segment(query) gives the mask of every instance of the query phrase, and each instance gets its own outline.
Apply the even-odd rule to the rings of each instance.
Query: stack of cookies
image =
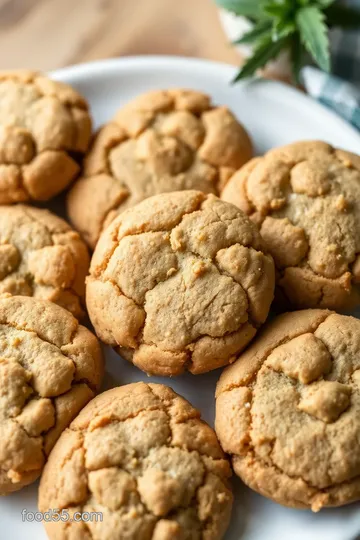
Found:
[[[249,487],[283,505],[316,510],[360,500],[360,320],[338,313],[360,305],[360,157],[319,142],[298,142],[254,158],[251,140],[242,125],[226,107],[214,105],[208,96],[196,91],[174,89],[150,92],[131,101],[91,138],[91,120],[87,101],[72,88],[33,72],[0,73],[0,493],[7,494],[32,482],[42,473],[39,494],[39,510],[60,509],[69,513],[102,512],[102,521],[47,521],[46,528],[49,539],[218,540],[226,533],[232,507],[231,468]],[[200,419],[200,413],[168,386],[141,382],[114,388],[95,397],[101,384],[105,364],[98,339],[147,374],[171,377],[188,371],[195,375],[226,366],[217,385],[215,432]],[[67,213],[72,226],[43,207],[44,203],[67,188]],[[288,311],[264,326],[272,304],[275,311]],[[79,323],[87,312],[97,337]]]

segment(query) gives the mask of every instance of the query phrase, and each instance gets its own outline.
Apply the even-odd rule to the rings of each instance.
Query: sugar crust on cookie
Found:
[[[101,383],[103,372],[103,360],[99,342],[93,334],[79,323],[69,312],[50,302],[27,297],[2,295],[0,299],[0,377],[1,385],[0,408],[0,494],[6,494],[15,491],[32,482],[39,476],[48,455],[59,436],[85,404],[93,398]]]
[[[88,271],[90,261],[87,248],[77,232],[73,231],[66,222],[47,210],[18,204],[13,206],[0,206],[0,293],[9,293],[15,295],[31,296],[52,301],[69,310],[75,317],[80,318],[84,315],[85,278]]]
[[[232,173],[252,157],[252,144],[246,131],[231,112],[225,107],[216,107],[211,104],[209,96],[192,90],[175,89],[154,91],[139,96],[120,109],[111,122],[100,128],[85,159],[83,177],[77,181],[68,196],[68,211],[71,221],[93,249],[102,230],[121,212],[148,197],[163,192],[194,189],[217,194]]]
[[[84,154],[89,146],[91,131],[91,121],[86,100],[72,88],[63,83],[49,79],[40,73],[30,71],[21,70],[17,71],[0,71],[0,204],[7,204],[32,200],[48,200],[64,190],[78,174],[80,168],[74,156]]]
[[[50,539],[64,540],[70,536],[74,540],[90,540],[94,538],[121,538],[125,540],[182,540],[190,537],[194,540],[221,540],[229,523],[233,496],[229,483],[231,470],[212,429],[200,419],[200,413],[170,388],[163,385],[139,382],[110,390],[98,396],[87,405],[60,438],[49,458],[41,480],[39,494],[39,509],[44,512],[50,508],[68,509],[71,514],[76,511],[85,512],[103,512],[103,521],[84,523],[45,523],[46,529]]]
[[[217,385],[215,428],[224,451],[230,454],[235,472],[249,487],[283,505],[298,508],[310,508],[315,512],[324,507],[340,506],[360,499],[360,325],[360,321],[352,317],[337,314],[324,310],[305,310],[282,315],[269,324],[258,338],[239,358],[233,365],[224,370]]]
[[[280,303],[300,308],[327,308],[341,310],[350,308],[360,303],[360,171],[360,156],[333,148],[324,142],[305,141],[274,149],[263,156],[250,161],[231,178],[222,193],[221,198],[235,204],[250,216],[259,226],[265,242],[274,258],[277,270],[277,283]]]
[[[273,298],[274,268],[272,258],[267,254],[257,228],[240,210],[214,196],[195,191],[155,195],[121,214],[102,235],[93,256],[86,288],[86,302],[90,318],[100,339],[118,349],[119,353],[149,374],[172,376],[187,370],[193,373],[202,373],[230,363],[254,336],[258,328],[266,319]]]

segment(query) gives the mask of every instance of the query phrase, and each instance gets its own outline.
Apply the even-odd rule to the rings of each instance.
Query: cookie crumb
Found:
[[[340,211],[345,211],[348,209],[349,205],[348,201],[345,199],[344,195],[340,194],[336,200],[336,208]]]
[[[206,264],[202,261],[196,261],[193,265],[192,269],[194,274],[198,277],[199,277],[205,273],[206,271]]]

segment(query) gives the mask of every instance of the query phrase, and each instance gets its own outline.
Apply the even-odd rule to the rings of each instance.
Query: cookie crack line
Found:
[[[26,205],[22,205],[23,210],[25,214],[28,218],[31,221],[38,224],[45,229],[48,233],[50,237],[52,242],[52,247],[54,244],[53,239],[53,235],[56,234],[61,234],[61,232],[68,232],[66,231],[52,232],[49,228],[45,222],[41,221],[37,218],[36,219],[35,215],[29,212],[29,208],[26,207]]]
[[[95,425],[91,431],[96,430],[94,429],[99,429],[105,425],[109,425],[121,423],[137,418],[138,416],[147,411],[160,411],[164,410],[154,405],[149,407],[141,408],[135,413],[130,414],[124,418],[120,419],[114,416],[112,419],[107,419],[106,424],[102,424],[99,426]],[[70,424],[67,429],[76,433],[82,433],[90,427],[90,423],[94,422],[95,418],[101,417],[101,412],[98,414],[95,413],[95,415],[86,427],[87,428],[82,428],[76,429]],[[122,399],[125,399],[126,395],[125,397]]]
[[[135,349],[135,357],[130,359],[150,373],[156,350],[140,346],[156,342],[157,348],[174,353],[181,351],[181,356],[164,355],[156,366],[157,372],[178,373],[190,365],[186,357],[190,353],[184,349],[198,338],[207,337],[213,340],[233,335],[231,339],[214,343],[209,339],[200,346],[210,359],[202,365],[195,352],[200,371],[206,371],[227,363],[254,335],[266,310],[265,305],[257,310],[256,302],[264,291],[267,307],[272,296],[273,271],[271,258],[261,247],[261,240],[255,227],[244,214],[215,197],[192,190],[154,197],[155,211],[146,201],[140,204],[137,211],[128,210],[103,233],[101,246],[95,252],[90,275],[87,279],[87,295],[89,312],[95,324],[95,329],[111,344],[128,350]],[[208,252],[196,247],[197,238],[202,243],[204,228],[215,228],[214,248]],[[134,318],[125,322],[124,332],[118,332],[105,313],[106,305],[116,313],[120,322],[130,312]],[[159,318],[160,312],[174,318],[177,312],[181,318],[181,328],[172,322],[173,338]],[[135,273],[126,271],[125,264],[128,257],[133,258],[134,253],[139,267]],[[156,269],[148,272],[149,257],[160,260]],[[224,250],[226,258],[224,271],[217,257]],[[232,269],[237,260],[241,267],[239,276]],[[217,238],[228,228],[226,239]],[[215,214],[211,209],[218,205],[220,209]],[[155,240],[147,247],[148,238]],[[200,307],[207,314],[199,315]],[[104,291],[104,296],[99,300],[100,291]],[[221,295],[220,289],[224,291],[223,305]],[[197,300],[207,290],[205,298]],[[157,329],[161,333],[156,337]],[[233,247],[234,251],[226,252]]]
[[[281,269],[277,269],[282,279],[283,278],[286,270],[291,269],[303,268],[304,269],[311,272],[315,276],[330,282],[338,283],[340,279],[347,275],[346,274],[351,273],[349,269],[336,278],[330,278],[323,275],[317,272],[316,272],[307,262],[305,266],[288,266]],[[359,284],[354,282],[354,276],[351,275],[351,282],[354,287],[359,288]],[[282,290],[286,297],[287,296],[283,286],[282,286],[280,282],[277,282],[277,286],[279,286]],[[324,294],[324,287],[326,287],[326,284],[321,286],[321,300]],[[356,259],[357,255],[353,259],[349,264],[349,265],[354,263]],[[322,309],[327,309],[326,307]],[[350,290],[349,293],[350,295]]]
[[[236,334],[243,327],[249,322],[247,321],[242,323],[238,330],[226,332],[221,336],[217,337],[205,333],[200,335],[192,341],[185,347],[184,352],[190,355],[190,357],[185,363],[188,365],[192,365],[191,354],[192,352],[190,348],[188,348],[192,346],[204,338],[208,337],[214,339],[220,339]],[[153,346],[157,348],[162,351],[171,353],[178,352],[173,350],[160,347],[153,341],[148,341],[142,344]],[[132,350],[132,347],[124,347],[117,345],[112,348],[120,349],[120,357],[121,355],[121,350],[125,349],[128,350]],[[143,327],[140,329],[143,330]]]
[[[66,346],[68,346],[72,344],[75,337],[78,332],[79,325],[78,323],[70,338],[70,341],[61,347],[59,347],[53,343],[47,340],[40,336],[37,332],[32,329],[24,328],[20,327],[20,328],[13,323],[7,321],[4,323],[0,321],[0,326],[6,326],[10,327],[19,331],[23,331],[29,333],[35,334],[38,339],[43,342],[55,347],[61,354],[67,358],[73,363],[74,367],[74,377],[77,371],[76,364],[72,357],[68,354],[62,350]],[[94,391],[94,385],[87,379],[83,379],[76,381],[73,377],[72,381],[80,383],[86,383],[90,390]],[[63,393],[59,395],[64,395],[66,392]]]
[[[249,180],[261,161],[261,157],[256,164],[247,171],[242,183],[243,187],[242,194],[251,209],[248,214],[253,220],[256,216],[256,221],[262,224],[267,216],[272,216],[276,219],[287,218],[293,226],[300,226],[307,240],[308,248],[307,252],[302,258],[300,262],[308,259],[309,251],[312,247],[309,239],[309,235],[299,220],[295,219],[296,215],[281,214],[282,211],[277,208],[269,208],[262,210],[260,204],[256,205],[249,193]],[[305,197],[309,201],[313,201],[320,198],[324,199],[337,196],[343,196],[344,192],[334,193],[332,188],[336,183],[336,173],[334,180],[330,185],[329,192],[323,193],[322,192],[311,194],[294,189],[291,182],[291,175],[294,168],[303,163],[312,163],[312,157],[291,160],[285,159],[274,150],[266,155],[274,155],[274,159],[278,159],[282,165],[289,168],[289,172],[285,187],[279,186],[283,193],[285,204],[289,201],[289,196],[294,195]],[[348,170],[360,171],[351,162],[347,163],[345,157],[341,158],[339,155],[339,151],[331,147],[319,151],[319,155],[331,156],[337,166],[341,167],[343,171]],[[337,229],[342,240],[346,237],[340,223],[333,219],[334,225]],[[351,272],[350,266],[356,258],[356,255],[347,261],[347,271]],[[314,272],[314,274],[326,279],[330,279],[324,275],[314,271],[310,265],[307,266]],[[346,273],[344,272],[335,279],[341,278]],[[262,162],[266,164],[266,157],[264,157]],[[329,173],[331,181],[332,180],[331,173]],[[355,279],[352,275],[352,283]],[[271,187],[270,182],[267,184]],[[342,241],[339,245],[343,245]]]
[[[204,469],[201,481],[189,504],[182,503],[171,509],[164,515],[157,515],[151,510],[143,499],[138,488],[138,484],[137,477],[133,477],[137,487],[136,493],[144,508],[146,515],[152,516],[155,520],[153,530],[158,522],[163,519],[170,519],[176,516],[176,511],[194,506],[199,509],[199,504],[195,504],[198,499],[199,490],[206,484],[206,477],[209,472],[206,465],[203,460],[203,455],[196,450],[185,449],[190,453],[198,455],[204,467]],[[151,406],[133,415],[129,415],[126,419],[118,420],[117,423],[122,423],[129,419],[137,416],[142,412],[156,410],[165,412],[168,422],[168,426],[171,432],[171,424],[173,419],[169,409],[174,403],[177,397],[172,396],[165,400],[155,392],[151,385],[146,386],[155,399],[159,402],[159,406]],[[80,507],[83,510],[91,498],[93,493],[89,489],[89,485],[88,474],[96,469],[89,470],[85,465],[85,473],[87,481],[87,496],[82,502],[71,502],[64,505],[59,505],[60,509]],[[79,433],[81,448],[84,453],[85,464],[86,458],[85,438],[84,433],[89,431],[89,424],[77,430],[72,429],[71,425],[66,429]],[[202,520],[199,514],[199,510],[197,510],[197,518],[202,526],[207,530],[207,522],[211,520],[208,516],[206,520]],[[73,455],[80,447],[77,445],[72,450],[70,455],[67,455],[64,463],[71,460]],[[172,446],[172,438],[164,446],[168,448],[184,448],[178,445]],[[221,482],[225,489],[227,487],[223,477],[211,471]],[[152,447],[147,454],[141,457],[143,462],[149,455],[156,447]],[[127,468],[120,465],[116,465],[116,469],[128,472]],[[199,418],[199,414],[196,409],[191,408],[195,418]],[[213,459],[211,456],[206,456],[214,461],[225,461],[225,457],[220,460]],[[107,467],[100,467],[100,470],[111,468],[115,465],[110,465]],[[185,423],[192,419],[192,415],[184,420]],[[126,400],[129,396],[125,395],[119,401]],[[171,402],[169,405],[166,401]],[[101,417],[101,410],[99,414]]]
[[[190,151],[192,158],[190,165],[186,169],[181,171],[181,173],[186,173],[192,166],[208,135],[208,130],[206,124],[203,119],[203,115],[219,107],[210,103],[207,109],[199,111],[177,108],[174,101],[168,108],[157,111],[153,111],[155,116],[139,131],[135,137],[131,136],[124,132],[125,138],[113,143],[110,147],[106,149],[106,154],[105,158],[107,167],[113,177],[117,178],[113,170],[109,161],[109,154],[113,148],[129,140],[136,140],[148,130],[152,129],[157,132],[158,135],[163,138],[168,136],[185,146]],[[183,139],[175,133],[171,133],[171,135],[164,134],[155,129],[157,119],[157,115],[165,115],[180,112],[184,110],[189,113],[201,122],[203,133],[201,142],[195,149],[191,146]],[[214,184],[218,184],[219,180],[219,174],[214,165],[206,157],[202,156],[199,160],[211,167],[216,173],[216,181],[214,178]],[[113,120],[107,125],[112,124],[122,129],[124,128],[114,120]],[[217,192],[219,191],[217,187]]]
[[[247,447],[258,462],[259,462],[266,468],[272,467],[280,473],[291,479],[303,481],[305,485],[322,493],[327,494],[335,487],[341,485],[345,485],[360,478],[360,474],[353,477],[347,480],[333,483],[324,489],[312,484],[306,480],[300,475],[291,475],[275,464],[272,457],[270,455],[271,462],[270,466],[257,452],[250,435],[252,428],[252,416],[253,392],[251,392],[251,401],[248,411],[250,418],[247,441]],[[276,348],[288,342],[302,334],[303,332],[295,335],[290,339],[287,337],[279,342],[269,353],[263,360],[261,365],[252,378],[248,381],[246,385],[236,384],[229,385],[224,391],[219,394],[225,393],[241,387],[253,389],[256,383],[257,378],[261,368],[272,353]],[[312,330],[313,335],[318,329],[332,314],[331,313]],[[231,459],[241,458],[241,456],[230,452]],[[304,502],[298,499],[292,495],[292,499],[300,504]],[[358,368],[353,370],[349,378],[351,378]],[[327,427],[324,423],[324,433],[327,433]],[[321,341],[327,349],[326,345]],[[273,369],[270,366],[269,369]]]
[[[281,164],[285,166],[289,166],[289,171],[287,177],[287,187],[290,188],[291,194],[300,195],[304,195],[311,199],[323,198],[325,196],[322,194],[318,194],[310,196],[305,193],[299,193],[293,190],[291,183],[291,174],[294,168],[299,165],[303,163],[307,163],[310,159],[306,158],[290,161],[290,162],[280,158]],[[244,180],[244,190],[248,204],[254,210],[248,215],[251,217],[258,213],[259,213],[262,218],[263,216],[262,223],[267,216],[277,212],[277,209],[271,209],[271,205],[268,214],[263,214],[257,207],[254,203],[248,192],[248,181],[253,171],[250,169],[249,173]],[[331,146],[330,152],[326,152],[335,158],[340,165],[344,166],[343,162],[338,156],[335,148]],[[253,159],[259,159],[258,157]]]
[[[32,222],[36,223],[45,228],[49,235],[51,239],[51,246],[57,245],[54,243],[53,236],[57,234],[65,234],[73,232],[69,227],[63,230],[59,230],[51,231],[46,223],[41,221],[32,214],[30,213],[28,207],[27,209],[25,204],[22,207],[25,214]],[[84,301],[81,297],[73,288],[73,284],[76,279],[77,270],[75,273],[72,284],[71,286],[65,288],[63,287],[54,287],[54,290],[58,289],[65,292],[68,291],[74,294],[79,300],[81,305],[84,306]],[[32,281],[34,281],[32,274],[31,277]],[[48,246],[43,246],[46,247]]]
[[[55,344],[40,336],[34,329],[30,328],[23,327],[19,327],[14,323],[7,320],[6,319],[4,323],[0,321],[0,325],[4,326],[8,326],[16,330],[25,332],[35,334],[39,340],[55,347],[65,356],[71,360],[73,359],[61,350],[62,348],[72,344],[75,337],[78,331],[79,324],[76,318],[75,320],[77,324],[76,328],[72,332],[69,342],[59,347]]]
[[[79,165],[75,155],[79,156],[85,153],[90,135],[91,121],[88,106],[82,96],[69,86],[48,78],[40,72],[24,72],[15,70],[2,73],[0,83],[9,97],[8,104],[4,103],[3,111],[3,125],[6,129],[4,136],[4,144],[8,143],[2,163],[3,167],[10,167],[9,172],[13,180],[3,191],[3,202],[10,204],[23,201],[48,200],[64,189],[78,173]],[[60,124],[54,132],[54,122]],[[50,181],[50,173],[54,173]],[[17,114],[12,114],[15,109]]]
[[[204,469],[201,482],[197,488],[192,499],[190,503],[191,506],[195,506],[197,509],[197,515],[199,522],[203,524],[205,532],[208,528],[209,521],[210,523],[214,520],[209,516],[204,520],[201,519],[199,513],[199,492],[206,484],[207,475],[210,473],[205,465]],[[213,471],[211,471],[220,481],[225,487],[224,479],[220,475]],[[196,449],[191,451],[197,453],[203,462],[203,454],[200,454]],[[224,459],[220,459],[216,460],[210,456],[207,456],[214,461],[224,461]],[[169,418],[170,431],[171,429],[171,418]],[[166,406],[166,412],[169,417],[168,410]],[[182,423],[185,423],[189,420],[186,420]]]
[[[287,336],[280,340],[264,358],[262,361],[261,365],[257,371],[247,380],[247,384],[235,384],[233,383],[228,385],[224,390],[219,393],[216,397],[226,392],[229,392],[233,390],[238,388],[245,387],[245,388],[254,383],[257,379],[258,374],[261,368],[275,349],[297,337],[301,336],[304,332],[302,330],[298,333],[296,333],[290,338]],[[330,312],[323,320],[316,325],[314,329],[311,329],[313,335],[317,331],[321,324],[323,324],[333,313]]]
[[[212,264],[217,270],[220,276],[225,276],[230,278],[234,284],[240,287],[246,296],[248,305],[246,311],[248,318],[248,322],[255,328],[259,328],[262,323],[256,323],[252,318],[249,309],[250,304],[248,291],[230,274],[226,271],[221,269],[216,261],[216,255],[212,258],[205,258],[198,254],[188,249],[186,251],[198,259],[202,261],[203,260]],[[108,282],[118,289],[119,293],[126,298],[133,301],[135,305],[143,309],[147,315],[145,307],[146,303],[140,303],[130,296],[126,295],[117,282],[112,278],[105,276],[104,275],[118,246],[115,246],[106,264],[106,268],[102,270],[101,274],[97,277],[95,279],[104,283]],[[156,288],[159,284],[167,282],[174,275],[181,271],[181,269],[179,265],[176,271],[176,273],[163,279],[157,280],[153,287],[149,288],[144,292],[145,296]],[[206,309],[220,293],[219,291],[215,296],[203,309]],[[137,335],[139,335],[145,326],[146,322],[146,317],[144,322]],[[172,248],[173,254],[179,256],[179,251]],[[130,236],[137,236],[147,233],[141,232]],[[227,332],[221,336],[208,336],[211,337],[222,337],[228,334]],[[166,234],[170,231],[155,231]],[[231,245],[239,245],[243,247],[248,247],[238,243]],[[238,330],[242,327],[244,323],[240,323]],[[254,250],[258,253],[264,254],[262,251]],[[196,322],[203,316],[200,314]],[[184,287],[187,288],[183,279]],[[203,337],[209,334],[202,334]],[[235,333],[233,331],[229,333]],[[217,253],[222,250],[220,249]],[[94,277],[90,275],[93,279]]]
[[[118,240],[118,236],[120,231],[121,223],[121,216],[119,217],[119,221],[114,232],[113,230],[112,240],[115,245],[113,247],[110,254],[107,254],[105,261],[105,266],[100,267],[101,271],[101,276],[107,269],[109,264],[112,257],[120,242],[124,238],[134,236],[138,236],[148,232],[158,232],[166,234],[172,231],[176,227],[181,224],[184,217],[192,214],[198,211],[202,204],[204,200],[200,200],[195,209],[187,212],[185,211],[180,218],[180,220],[169,228],[164,230],[163,229],[154,231],[153,230],[147,231],[143,230],[136,233],[132,232],[123,234],[120,240]],[[116,231],[116,235],[114,236],[115,231]]]
[[[135,140],[149,129],[152,129],[156,123],[156,113],[154,118],[142,128],[135,138],[125,133],[114,138],[114,141],[104,149],[104,158],[105,166],[98,174],[107,174],[124,189],[128,192],[125,201],[131,194],[128,184],[121,178],[117,175],[110,161],[110,154],[113,149],[130,140]],[[180,174],[186,174],[193,166],[196,160],[197,154],[201,149],[206,138],[207,134],[207,130],[202,118],[202,112],[198,115],[191,111],[194,116],[201,118],[204,135],[200,146],[195,150],[187,143],[175,134],[171,134],[170,137],[186,147],[191,154],[191,161],[187,167],[179,173],[171,175],[171,177],[176,177]],[[208,159],[201,157],[200,162],[204,163],[216,173],[216,177],[212,181],[218,195],[219,195],[219,167],[215,167]],[[117,209],[120,205],[122,201],[118,202],[116,201],[109,210],[106,211],[100,222],[100,235],[104,229],[104,224],[111,212]],[[179,109],[171,109],[158,112],[164,114],[179,111]],[[113,120],[108,125],[113,125],[123,130],[122,126]],[[84,174],[84,178],[92,178],[95,174]],[[216,107],[212,106],[207,110],[212,110]],[[159,135],[163,137],[167,136],[163,134]]]

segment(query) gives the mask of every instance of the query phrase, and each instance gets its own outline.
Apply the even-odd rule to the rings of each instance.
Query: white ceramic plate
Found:
[[[280,83],[268,81],[254,81],[234,86],[229,85],[236,69],[227,65],[207,61],[168,57],[135,57],[96,62],[63,69],[51,74],[54,78],[71,84],[87,97],[90,103],[96,126],[108,120],[117,108],[140,93],[154,88],[184,87],[193,88],[209,93],[216,103],[228,105],[245,125],[254,140],[257,152],[261,153],[273,147],[302,139],[322,139],[336,146],[355,152],[360,152],[360,134],[334,114],[296,90]],[[355,504],[339,509],[324,510],[317,514],[284,508],[254,493],[235,478],[233,482],[236,495],[231,525],[225,540],[334,540],[355,540],[360,533],[360,504]],[[46,536],[41,523],[22,521],[22,510],[36,511],[38,485],[36,484],[0,500],[0,540],[44,540]],[[162,382],[171,386],[201,410],[204,418],[213,424],[215,385],[220,373],[218,371],[205,375],[197,376],[185,375],[171,380],[167,379],[153,378],[155,382]],[[117,356],[113,351],[106,349],[106,365],[107,373],[104,388],[149,379],[142,372]]]

